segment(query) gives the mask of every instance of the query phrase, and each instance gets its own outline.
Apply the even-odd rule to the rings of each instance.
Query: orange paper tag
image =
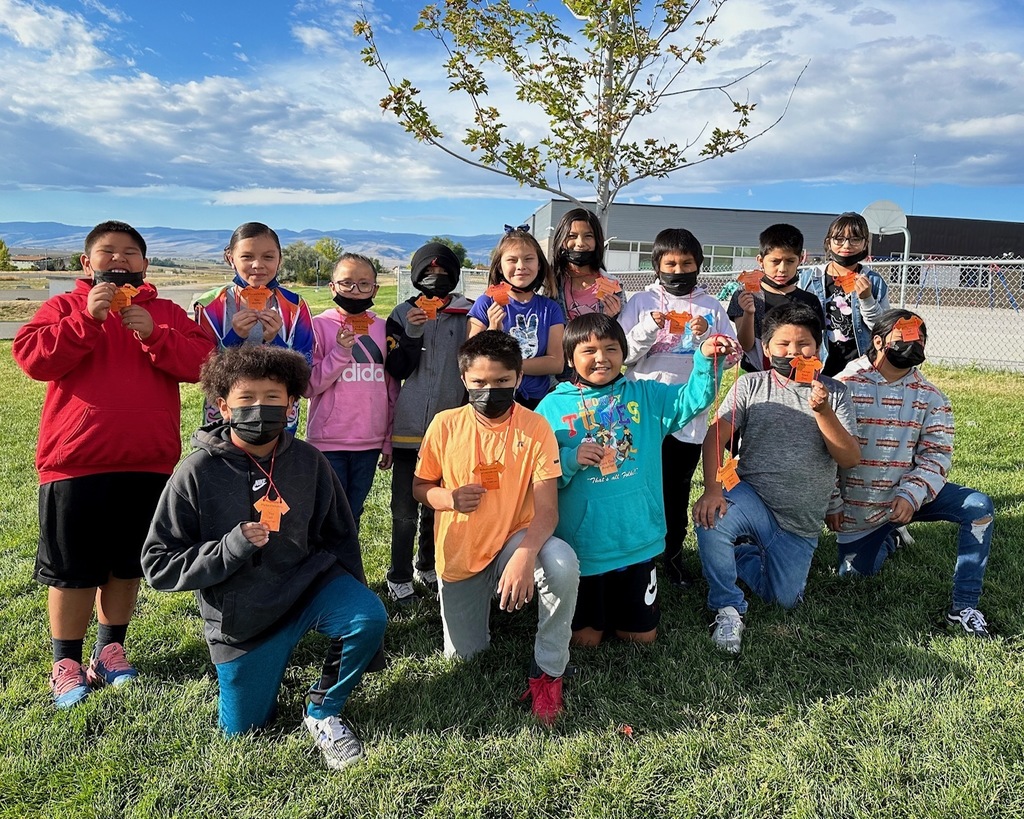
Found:
[[[131,305],[132,298],[137,295],[140,291],[131,284],[125,284],[116,290],[110,305],[110,312],[119,313],[122,309]]]
[[[851,294],[855,289],[855,284],[856,274],[852,272],[846,272],[839,275],[834,275],[833,278],[836,284],[838,284],[845,294]]]
[[[743,284],[745,292],[754,293],[760,291],[760,284],[763,276],[763,272],[759,270],[751,270],[740,273],[736,280]]]
[[[261,285],[257,287],[247,287],[242,290],[241,295],[247,307],[252,310],[259,311],[266,309],[269,300],[272,292],[269,288]]]
[[[444,306],[445,300],[435,296],[429,297],[422,295],[416,300],[415,305],[424,311],[427,315],[428,320],[435,320],[439,309]]]
[[[921,319],[917,317],[913,317],[908,319],[902,318],[898,319],[895,324],[895,329],[900,332],[902,341],[918,341],[921,337],[920,330],[922,323]]]
[[[354,315],[347,316],[346,321],[356,335],[368,335],[370,326],[374,322],[374,318],[368,315],[365,312]]]
[[[489,286],[485,291],[484,295],[488,296],[496,303],[503,306],[508,305],[509,301],[510,286],[506,283]]]
[[[687,324],[694,318],[687,312],[680,312],[672,311],[664,314],[669,323],[669,332],[673,334],[684,334],[687,328]]]
[[[260,523],[267,526],[270,530],[276,532],[280,531],[281,517],[289,511],[288,506],[281,497],[272,500],[265,496],[254,503],[254,507],[260,514]]]
[[[618,282],[603,276],[596,280],[594,286],[595,294],[600,301],[610,295],[620,292],[621,288]]]
[[[812,383],[815,379],[817,374],[822,368],[822,362],[815,356],[808,357],[798,356],[792,359],[792,365],[795,371],[794,380],[800,383]]]
[[[604,447],[604,454],[599,464],[599,467],[602,475],[608,475],[617,472],[618,468],[617,459],[617,453],[615,449],[611,447]]]
[[[727,490],[731,490],[741,481],[737,473],[738,459],[730,456],[717,471],[717,479],[723,486]]]
[[[492,462],[494,463],[479,464],[474,471],[478,473],[481,485],[488,490],[495,490],[500,489],[500,475],[504,470],[504,466],[499,462]]]

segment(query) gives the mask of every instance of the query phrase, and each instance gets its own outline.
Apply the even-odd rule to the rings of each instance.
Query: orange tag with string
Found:
[[[276,532],[280,531],[281,517],[289,511],[288,506],[281,497],[271,500],[269,496],[265,496],[254,503],[254,507],[260,514],[260,518],[259,523],[266,525],[272,531]]]
[[[731,456],[718,468],[716,477],[726,490],[731,490],[741,481],[737,473],[738,459]]]
[[[908,318],[901,318],[896,321],[894,329],[900,332],[902,341],[918,341],[921,337],[920,330],[922,323],[921,319],[917,317]]]
[[[745,292],[755,293],[760,290],[760,284],[763,277],[763,272],[759,270],[753,270],[740,273],[736,280],[743,284]]]
[[[496,303],[503,306],[508,305],[509,301],[511,288],[508,284],[504,283],[489,286],[485,291],[484,295],[489,297]]]
[[[669,332],[673,334],[685,334],[687,325],[693,318],[691,314],[687,312],[680,312],[672,311],[664,314],[669,324]]]
[[[795,371],[794,380],[799,383],[812,383],[815,379],[817,374],[822,368],[822,362],[815,356],[808,357],[798,356],[792,359],[791,363]]]
[[[429,297],[422,295],[416,300],[415,305],[424,311],[427,315],[428,320],[436,320],[438,310],[445,305],[445,300],[435,296]]]
[[[603,276],[597,279],[594,284],[594,288],[595,294],[598,300],[602,300],[606,297],[617,293],[621,291],[621,287],[618,282]]]
[[[480,463],[474,471],[479,475],[481,486],[488,490],[496,490],[500,489],[500,475],[504,470],[504,466],[500,462]]]
[[[856,278],[856,273],[849,271],[838,275],[834,275],[833,278],[836,284],[838,284],[845,294],[849,294],[853,292],[856,286],[855,282]]]
[[[614,448],[606,446],[601,460],[598,464],[602,475],[607,475],[615,473],[618,469],[617,458],[617,453]]]
[[[365,312],[354,315],[347,316],[346,321],[356,335],[368,335],[370,326],[374,322],[374,318],[368,315]]]
[[[111,312],[118,313],[124,308],[130,306],[132,298],[137,295],[140,291],[131,284],[125,284],[116,290],[109,308]]]
[[[252,310],[259,311],[266,309],[268,303],[272,292],[269,288],[261,285],[257,287],[247,287],[242,290],[241,295],[247,307]]]

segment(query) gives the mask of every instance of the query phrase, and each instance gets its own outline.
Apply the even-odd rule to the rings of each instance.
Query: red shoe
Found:
[[[562,682],[562,677],[553,678],[543,672],[538,676],[528,678],[529,688],[520,698],[522,702],[532,697],[531,710],[535,717],[546,726],[552,726],[563,709]]]

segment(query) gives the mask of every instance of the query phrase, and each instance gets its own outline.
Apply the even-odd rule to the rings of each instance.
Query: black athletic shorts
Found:
[[[577,602],[572,624],[573,632],[588,627],[604,633],[613,633],[617,631],[643,633],[655,629],[660,621],[660,609],[657,597],[657,578],[654,560],[649,560],[617,570],[580,578]]]
[[[111,576],[120,579],[134,579],[142,576],[141,553],[160,495],[170,476],[162,474],[137,472],[117,472],[91,475],[61,480],[41,485],[39,492],[39,510],[40,532],[34,577],[38,582],[50,586],[66,588],[88,588],[104,585]]]

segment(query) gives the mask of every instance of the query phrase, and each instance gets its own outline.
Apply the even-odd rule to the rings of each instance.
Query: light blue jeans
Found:
[[[959,537],[953,583],[952,610],[957,611],[966,607],[976,608],[979,601],[993,534],[994,511],[991,499],[984,493],[952,483],[946,483],[934,500],[922,506],[912,517],[912,521],[921,522],[944,521],[958,523]],[[894,524],[886,523],[856,541],[838,545],[838,557],[840,574],[856,573],[866,575],[877,574],[887,558],[895,551]]]
[[[696,535],[703,572],[709,586],[708,606],[712,611],[731,606],[743,615],[747,609],[747,602],[736,581],[740,579],[766,602],[777,602],[785,608],[791,608],[801,601],[817,538],[797,535],[781,528],[772,512],[748,483],[742,482],[724,493],[729,505],[726,514],[717,520],[713,528],[696,527]]]

